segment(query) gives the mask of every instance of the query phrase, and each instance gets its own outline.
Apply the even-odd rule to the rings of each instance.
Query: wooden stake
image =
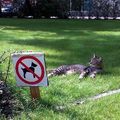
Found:
[[[40,94],[39,87],[35,86],[31,86],[33,87],[30,87],[30,91],[32,99],[32,100],[39,99],[40,98]]]

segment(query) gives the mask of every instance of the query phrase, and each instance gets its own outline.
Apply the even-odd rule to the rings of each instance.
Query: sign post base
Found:
[[[30,87],[30,91],[32,99],[32,100],[39,99],[40,99],[40,94],[39,87],[35,86],[31,86],[33,87]]]

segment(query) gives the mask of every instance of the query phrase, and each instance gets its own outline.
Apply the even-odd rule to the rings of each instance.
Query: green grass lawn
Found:
[[[103,57],[104,63],[104,69],[105,71],[103,75],[99,75],[94,79],[86,78],[80,81],[78,78],[79,75],[75,75],[54,77],[49,79],[49,87],[40,87],[41,93],[41,100],[37,102],[35,106],[30,102],[29,88],[20,88],[15,85],[15,80],[13,72],[10,75],[8,81],[12,87],[16,97],[22,102],[24,109],[21,115],[15,116],[16,120],[21,118],[23,120],[71,120],[119,120],[120,110],[119,111],[120,105],[120,95],[118,94],[100,99],[96,101],[89,101],[83,105],[73,106],[70,103],[80,99],[84,99],[106,91],[120,88],[120,25],[120,21],[104,20],[83,20],[51,20],[43,19],[45,20],[19,19],[0,19],[0,52],[8,49],[15,50],[26,50],[41,51],[45,53],[46,57],[46,61],[47,69],[51,69],[63,64],[71,64],[80,63],[86,65],[93,53],[95,53]],[[57,110],[56,107],[60,105],[68,106],[63,110]]]

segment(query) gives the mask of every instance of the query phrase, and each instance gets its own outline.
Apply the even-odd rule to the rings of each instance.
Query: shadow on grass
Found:
[[[63,53],[61,55],[53,54],[50,55],[49,53],[45,55],[48,59],[48,64],[51,64],[49,60],[52,59],[54,60],[54,62],[58,60],[58,61],[62,61],[59,63],[66,64],[83,63],[86,64],[93,53],[97,53],[98,55],[102,56],[105,63],[105,65],[109,66],[110,67],[116,67],[120,66],[119,60],[120,58],[119,53],[120,55],[120,51],[119,36],[117,37],[113,36],[109,36],[111,37],[111,40],[108,40],[107,37],[102,38],[102,41],[92,40],[70,40],[66,39],[56,40],[40,40],[42,39],[35,40],[37,39],[29,40],[12,40],[8,42],[11,44],[17,44],[23,46],[23,45],[30,46],[35,46],[38,50],[42,48],[43,49],[48,48],[46,49],[54,50],[57,52]],[[56,63],[55,65],[52,66],[56,66]],[[99,39],[99,36],[98,37]]]
[[[120,58],[119,53],[120,55],[120,35],[113,35],[120,30],[120,26],[119,21],[66,21],[59,21],[49,20],[51,21],[46,20],[44,21],[28,20],[27,23],[23,20],[15,20],[15,22],[11,21],[6,21],[0,22],[1,27],[2,26],[6,26],[5,31],[1,31],[1,36],[3,39],[2,40],[8,42],[11,46],[17,45],[22,47],[23,45],[32,47],[36,47],[36,50],[43,50],[47,49],[49,50],[53,50],[57,53],[51,53],[53,54],[46,53],[46,57],[47,63],[48,68],[55,67],[56,67],[63,64],[76,64],[74,63],[86,64],[93,53],[97,53],[99,55],[103,57],[104,63],[104,67],[107,72],[104,74],[113,74],[113,71],[116,76],[119,76],[119,71],[118,70],[120,66],[120,61],[119,63]],[[50,109],[59,114],[59,112],[63,112],[69,116],[71,116],[71,119],[75,117],[80,115],[77,111],[74,112],[67,109],[63,111],[59,111],[55,109],[55,104],[47,100],[41,100],[41,101],[37,103],[37,106],[44,108]],[[35,39],[18,39],[9,33],[10,34],[6,34],[6,30],[13,31],[13,33],[18,30],[23,30],[23,32],[27,31],[31,31],[35,33],[33,34],[29,34]],[[25,100],[24,96],[19,95],[19,99],[23,102],[25,107],[31,110],[36,109],[32,103],[26,103]],[[59,91],[55,91],[59,98],[60,96],[64,97],[63,93]],[[97,31],[103,32],[104,31],[106,32],[110,31],[108,35],[102,34],[98,34]],[[41,31],[46,33],[42,34],[36,31]],[[56,33],[54,34],[48,35],[49,31],[51,33]],[[50,92],[51,96],[55,94]]]
[[[41,19],[43,20],[38,19],[34,19],[30,20],[26,19],[1,19],[0,22],[0,26],[3,26],[8,28],[12,30],[13,29],[25,30],[38,31],[40,30],[45,31],[43,30],[48,31],[52,28],[56,29],[56,27],[61,29],[62,28],[67,28],[78,30],[92,30],[109,31],[118,30],[119,32],[120,28],[119,20],[64,20],[48,19]],[[77,29],[76,28],[77,26]]]
[[[6,26],[5,31],[1,31],[3,40],[7,41],[9,44],[13,45],[17,45],[22,46],[19,48],[22,48],[23,44],[25,46],[36,47],[36,50],[53,50],[57,53],[55,54],[51,53],[53,54],[46,53],[46,57],[47,63],[48,68],[55,67],[56,67],[62,64],[77,64],[75,63],[87,64],[89,60],[93,53],[95,53],[103,57],[105,68],[115,68],[120,66],[119,60],[120,58],[119,53],[120,55],[120,42],[119,37],[120,37],[119,33],[117,34],[115,33],[120,31],[120,26],[119,21],[115,21],[107,20],[109,21],[99,20],[84,21],[74,20],[30,20],[22,19],[24,20],[16,19],[8,19],[8,21],[0,21],[0,25],[2,26]],[[22,39],[24,38],[18,39],[16,38],[13,33],[18,30],[23,30],[23,33],[27,31],[32,31],[29,35],[33,38],[28,38]],[[11,31],[13,31],[12,36],[10,33],[6,35],[6,30]],[[107,33],[102,33],[103,32],[109,32]]]

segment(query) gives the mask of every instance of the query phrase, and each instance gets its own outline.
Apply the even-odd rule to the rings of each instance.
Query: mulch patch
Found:
[[[19,113],[20,113],[20,112],[22,109],[20,104],[18,100],[16,100],[14,96],[10,90],[10,89],[5,82],[0,80],[0,114],[6,117],[7,119],[9,117],[10,118]]]

